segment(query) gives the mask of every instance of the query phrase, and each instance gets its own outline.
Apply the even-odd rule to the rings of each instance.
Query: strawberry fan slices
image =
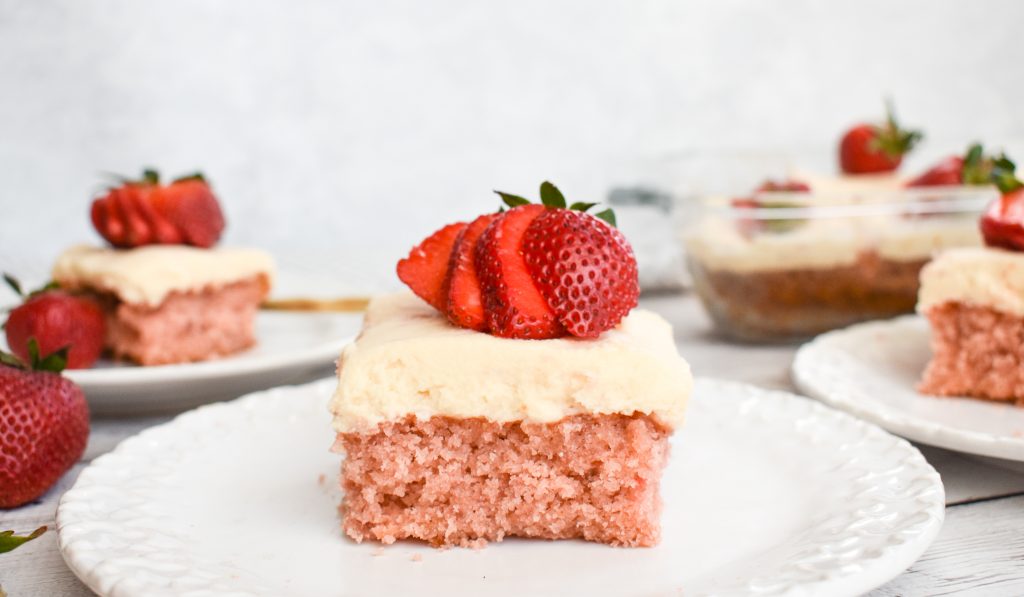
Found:
[[[542,204],[533,204],[518,196],[499,192],[511,210],[479,217],[470,224],[460,223],[448,225],[431,235],[398,264],[397,275],[422,299],[447,315],[452,324],[509,338],[538,339],[572,336],[593,338],[616,326],[637,303],[639,292],[636,263],[631,247],[620,232],[604,218],[612,218],[610,210],[594,216],[586,213],[594,204],[577,203],[568,208],[565,199],[555,186],[545,182],[541,188]]]
[[[255,344],[255,316],[273,281],[274,260],[262,250],[215,248],[225,226],[222,210],[207,181],[199,173],[162,184],[156,171],[147,169],[140,180],[123,180],[92,202],[91,218],[96,230],[112,247],[77,246],[67,250],[58,259],[52,271],[53,279],[65,290],[90,297],[101,306],[106,319],[104,345],[116,358],[152,365],[206,360],[236,353]]]
[[[637,304],[636,264],[629,244],[609,222],[610,212],[590,216],[587,203],[569,206],[553,184],[541,186],[542,205],[502,193],[510,209],[439,229],[398,264],[398,275],[420,298],[406,292],[373,300],[359,336],[340,356],[338,388],[330,404],[338,451],[346,453],[341,469],[343,529],[355,541],[417,539],[436,545],[475,545],[512,536],[553,539],[576,538],[624,546],[651,546],[659,541],[660,477],[669,455],[668,437],[681,424],[692,381],[687,365],[677,354],[669,324],[655,314],[632,308]]]

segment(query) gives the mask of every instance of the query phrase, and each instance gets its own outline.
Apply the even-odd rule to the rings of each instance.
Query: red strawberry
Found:
[[[616,326],[637,303],[639,294],[636,261],[629,243],[619,231],[605,222],[587,213],[568,209],[548,209],[531,222],[523,238],[522,249],[527,267],[541,293],[564,327],[573,335],[579,337],[597,337],[603,332]]]
[[[15,308],[9,313],[5,328],[7,342],[12,352],[25,361],[29,361],[29,341],[34,338],[42,355],[47,356],[67,346],[68,350],[67,367],[74,369],[88,368],[94,364],[102,352],[105,334],[105,319],[103,311],[95,301],[86,297],[73,295],[56,288],[30,294],[22,305]],[[20,294],[20,287],[10,276],[4,275],[12,287]]]
[[[985,165],[988,181],[993,184],[1004,194],[990,205],[980,220],[980,228],[986,245],[1017,251],[1024,251],[1024,183],[1017,178],[1015,172],[1015,165],[1005,154],[995,158],[990,158]],[[976,152],[980,153],[980,145]],[[975,153],[973,147],[971,153]],[[965,169],[965,175],[969,174]]]
[[[900,165],[903,155],[909,152],[923,136],[917,131],[902,130],[896,122],[891,104],[887,108],[887,122],[881,126],[869,124],[860,124],[847,131],[840,140],[839,153],[840,167],[844,173],[855,174],[888,172],[896,170]]]
[[[480,285],[475,264],[475,254],[478,239],[489,225],[497,218],[499,214],[487,214],[477,218],[459,233],[451,253],[447,283],[448,292],[447,315],[452,323],[458,326],[484,332],[487,328]]]
[[[959,156],[949,156],[939,162],[926,171],[907,183],[907,187],[919,187],[942,186],[958,185],[962,184],[962,173],[964,166],[964,159]]]
[[[1006,194],[992,203],[983,215],[980,221],[981,232],[987,245],[1017,251],[1024,251],[1024,189],[1019,189]]]
[[[0,508],[13,508],[35,500],[46,492],[83,454],[89,436],[89,413],[82,391],[75,384],[58,373],[62,365],[58,353],[41,361],[35,358],[34,366],[58,371],[28,370],[19,367],[19,361],[11,355],[0,354],[0,413]]]
[[[530,223],[547,209],[542,205],[531,204],[515,207],[501,215],[490,224],[478,240],[475,258],[475,263],[480,282],[487,321],[487,326],[491,333],[501,337],[539,339],[564,336],[566,332],[534,282],[525,262],[522,250],[522,240]]]
[[[135,181],[123,180],[120,186],[109,190],[105,196],[95,199],[91,208],[91,218],[97,231],[114,246],[127,248],[151,244],[186,244],[206,248],[217,243],[226,225],[219,204],[205,179],[199,174],[177,179],[167,185],[161,185],[156,171],[146,170],[142,179]]]
[[[447,312],[448,298],[445,285],[449,263],[453,247],[459,234],[468,224],[461,222],[448,225],[437,231],[413,249],[407,257],[397,263],[397,276],[418,296],[437,309],[443,312]]]

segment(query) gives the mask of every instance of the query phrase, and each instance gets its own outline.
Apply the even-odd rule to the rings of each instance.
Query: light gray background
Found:
[[[279,1],[0,0],[0,267],[40,272],[61,248],[73,242],[95,240],[86,213],[101,171],[133,173],[146,163],[173,174],[201,168],[211,177],[229,215],[226,243],[262,245],[294,262],[303,255],[390,264],[416,240],[446,221],[469,217],[494,207],[493,187],[529,194],[543,178],[551,178],[575,199],[601,199],[610,183],[674,172],[696,187],[702,177],[749,177],[743,166],[704,168],[708,160],[782,151],[805,164],[831,167],[834,139],[853,120],[880,116],[882,95],[894,95],[905,122],[927,128],[928,141],[910,165],[915,167],[977,139],[1024,154],[1023,2],[778,1],[774,2],[635,0],[602,3],[584,0],[492,2],[466,0],[345,2]],[[378,265],[349,264],[355,272],[377,271]]]

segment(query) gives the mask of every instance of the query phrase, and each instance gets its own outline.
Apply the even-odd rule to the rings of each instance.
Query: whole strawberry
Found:
[[[996,162],[1001,158],[986,155],[982,145],[975,143],[970,146],[963,156],[950,156],[937,163],[923,173],[907,183],[908,187],[950,186],[959,185],[980,185],[993,184],[992,175],[997,166]]]
[[[24,296],[19,283],[7,273],[4,278],[12,288],[25,299],[21,305],[11,310],[4,326],[7,343],[11,351],[25,362],[30,360],[29,342],[34,339],[40,352],[44,357],[64,348],[68,349],[66,367],[70,369],[90,368],[96,361],[103,350],[105,334],[105,317],[103,311],[95,301],[87,297],[70,294],[52,285]]]
[[[115,247],[128,248],[151,244],[184,244],[207,248],[213,246],[219,239],[225,226],[224,218],[218,201],[204,177],[199,173],[176,179],[166,185],[161,184],[159,175],[155,170],[147,169],[139,180],[119,179],[119,185],[110,189],[102,196],[93,201],[90,215],[96,231]]]
[[[30,342],[31,361],[26,363],[10,354],[0,353],[0,509],[17,507],[40,497],[82,456],[89,434],[89,413],[83,394],[79,387],[59,374],[65,364],[63,350],[40,360],[36,342]]]
[[[881,173],[894,171],[899,167],[903,156],[913,148],[923,136],[919,131],[901,129],[896,120],[892,106],[887,104],[887,119],[883,125],[867,124],[858,124],[847,131],[841,139],[839,147],[839,161],[842,172],[849,174]]]

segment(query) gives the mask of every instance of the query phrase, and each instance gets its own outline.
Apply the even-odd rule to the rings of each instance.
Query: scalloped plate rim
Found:
[[[938,474],[909,442],[893,436],[876,426],[803,397],[779,390],[768,390],[740,382],[697,378],[695,388],[718,389],[747,395],[745,400],[757,402],[756,407],[765,408],[762,404],[773,399],[795,404],[802,403],[814,419],[854,425],[873,441],[888,441],[887,451],[899,451],[906,463],[912,463],[918,480],[924,480],[928,486],[915,513],[924,517],[910,534],[910,539],[898,545],[888,545],[873,557],[865,560],[867,568],[859,573],[849,573],[848,566],[840,566],[837,575],[822,579],[818,573],[816,583],[791,586],[781,591],[769,591],[765,594],[794,596],[803,595],[810,589],[815,594],[858,594],[876,587],[900,574],[918,558],[937,536],[944,518],[944,490]],[[174,437],[175,427],[184,428],[225,414],[229,421],[235,414],[256,410],[271,410],[269,398],[276,396],[276,400],[294,400],[289,394],[330,390],[334,387],[334,380],[327,379],[300,386],[284,386],[252,393],[232,401],[205,405],[184,413],[165,423],[145,430],[125,440],[112,451],[94,460],[60,501],[57,514],[60,553],[72,571],[89,587],[100,594],[103,586],[111,586],[104,576],[114,573],[103,566],[104,560],[91,551],[87,554],[75,549],[74,536],[80,529],[75,523],[75,508],[88,492],[93,472],[103,469],[120,467],[133,453]],[[114,583],[115,590],[106,594],[116,596],[141,594],[131,591],[138,578],[119,578]],[[203,595],[229,594],[214,590],[196,593]],[[142,583],[143,593],[153,588]],[[571,541],[555,543],[577,544]]]
[[[1024,462],[1024,437],[1005,436],[958,428],[945,424],[932,421],[894,409],[886,404],[870,398],[865,401],[863,395],[854,396],[823,388],[820,384],[814,381],[813,365],[816,351],[830,348],[830,343],[852,333],[866,333],[880,329],[884,331],[903,325],[926,325],[925,319],[918,315],[907,315],[888,320],[865,322],[825,333],[802,345],[798,350],[791,369],[793,381],[801,392],[824,403],[876,424],[891,432],[911,440],[938,447],[983,456]],[[942,400],[965,400],[981,406],[989,404],[982,400],[966,397],[930,397],[920,393],[919,396]],[[995,408],[1006,405],[990,404]]]

